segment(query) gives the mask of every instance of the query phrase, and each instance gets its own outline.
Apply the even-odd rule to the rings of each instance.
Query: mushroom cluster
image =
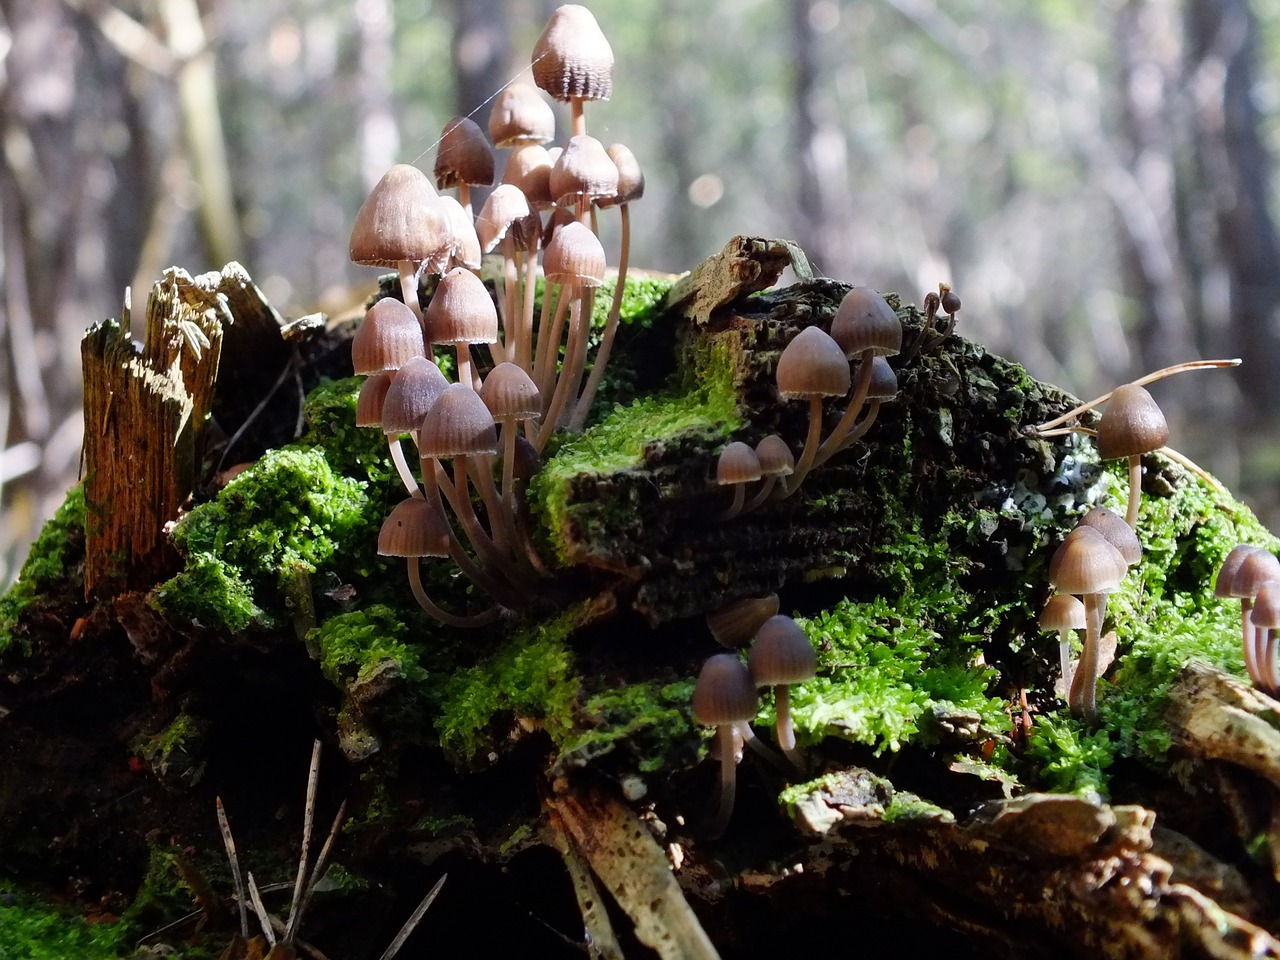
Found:
[[[370,308],[352,343],[354,372],[367,377],[359,398],[357,423],[384,431],[395,467],[408,496],[387,518],[379,539],[379,553],[407,558],[410,587],[424,611],[448,626],[480,626],[539,593],[532,587],[549,575],[530,538],[524,489],[554,431],[584,427],[616,334],[629,257],[630,203],[643,195],[644,178],[632,153],[620,143],[607,148],[587,133],[584,104],[611,95],[613,54],[594,17],[584,6],[565,5],[555,11],[533,50],[532,75],[543,93],[572,107],[572,135],[563,148],[546,149],[555,132],[554,111],[535,87],[513,82],[495,99],[489,115],[488,136],[470,118],[454,118],[444,126],[433,171],[435,184],[415,166],[398,163],[377,183],[356,216],[350,239],[350,259],[359,264],[396,269],[402,299],[382,298]],[[605,278],[607,256],[595,229],[597,208],[619,207],[622,224],[615,291],[599,349],[587,375],[591,323],[596,293]],[[427,596],[418,565],[422,557],[448,558],[492,603],[462,614],[445,611]],[[495,182],[495,148],[509,150],[503,180],[473,217],[471,190]],[[493,294],[479,276],[484,254],[500,254],[503,266]],[[451,381],[436,363],[437,351],[452,351],[457,382]],[[407,434],[417,447],[417,473],[401,444]],[[421,297],[424,275],[438,277],[425,308]],[[539,272],[545,279],[540,314],[534,302]]]
[[[1280,696],[1280,645],[1277,641],[1277,631],[1280,627],[1280,561],[1266,548],[1241,543],[1229,552],[1220,569],[1214,585],[1214,596],[1223,599],[1239,599],[1241,604],[1242,642],[1246,669],[1256,688],[1274,696]]]

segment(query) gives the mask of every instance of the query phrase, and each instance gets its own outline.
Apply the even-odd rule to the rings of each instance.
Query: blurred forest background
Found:
[[[1275,226],[1280,148],[1280,0],[1039,0],[658,0],[590,2],[617,55],[614,100],[588,109],[593,136],[630,145],[644,167],[649,189],[635,208],[635,264],[669,272],[687,269],[738,233],[794,237],[826,275],[899,293],[914,303],[945,280],[964,298],[959,330],[1085,398],[1172,361],[1242,355],[1240,370],[1186,375],[1153,388],[1174,426],[1174,444],[1244,495],[1275,529],[1280,519],[1280,247]],[[394,161],[416,162],[429,172],[435,139],[450,116],[472,112],[484,127],[488,97],[520,72],[555,2],[532,0],[0,0],[0,586],[15,575],[30,539],[77,476],[82,434],[79,340],[89,324],[120,313],[125,286],[133,285],[136,317],[151,285],[171,263],[197,273],[239,259],[286,316],[351,311],[371,290],[375,273],[347,263],[348,228],[367,190]]]

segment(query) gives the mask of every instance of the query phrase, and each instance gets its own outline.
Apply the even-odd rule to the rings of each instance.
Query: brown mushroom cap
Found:
[[[723,449],[717,461],[717,484],[722,485],[732,485],[752,482],[761,478],[761,467],[759,459],[752,447],[741,441],[734,441]]]
[[[1136,564],[1142,558],[1142,547],[1135,530],[1120,515],[1105,507],[1095,506],[1085,514],[1080,523],[1097,529],[1120,553],[1129,566]]]
[[[452,264],[459,264],[473,270],[481,267],[482,255],[479,240],[472,217],[455,197],[442,195],[438,200],[444,213],[445,221],[448,226],[449,244],[440,257],[428,262],[426,269],[428,273],[444,273]]]
[[[368,376],[362,385],[357,399],[356,422],[357,427],[381,427],[383,402],[393,377],[393,371],[383,371]]]
[[[499,325],[496,307],[484,283],[472,272],[462,267],[456,267],[441,278],[425,312],[428,339],[435,343],[492,343],[498,340]]]
[[[899,391],[899,387],[896,375],[885,356],[881,355],[874,355],[871,360],[872,366],[872,373],[867,395],[869,399],[887,400],[896,397]]]
[[[393,376],[383,404],[381,424],[383,430],[388,436],[415,432],[434,403],[448,386],[449,382],[433,360],[416,356],[404,364]]]
[[[543,253],[543,271],[548,281],[559,284],[586,287],[600,286],[604,277],[606,266],[606,255],[602,244],[589,227],[576,221],[566,224],[557,230]]]
[[[525,83],[516,82],[508,85],[497,97],[490,111],[488,122],[489,135],[496,147],[506,148],[545,144],[555,138],[555,118],[551,107],[543,99],[537,88]]]
[[[1280,561],[1268,550],[1260,548],[1246,554],[1237,571],[1231,584],[1233,597],[1250,599],[1254,598],[1264,583],[1273,580],[1280,580]]]
[[[443,212],[438,204],[439,197],[426,175],[412,165],[398,164],[390,169],[372,189],[356,216],[350,237],[349,252],[351,261],[359,265],[394,267],[403,261],[423,262],[436,257],[446,241],[446,226]]]
[[[532,69],[536,84],[555,99],[564,102],[574,99],[593,100],[609,100],[612,90],[613,52],[594,16],[587,8],[579,5],[564,5],[555,10],[535,45],[532,56]]]
[[[1275,629],[1280,628],[1280,580],[1268,580],[1261,585],[1254,599],[1254,603],[1250,616],[1251,622],[1256,628]]]
[[[1064,540],[1050,560],[1049,580],[1061,593],[1076,595],[1110,593],[1118,587],[1127,571],[1127,565],[1118,550],[1095,528],[1087,526],[1077,526]]]
[[[1059,593],[1050,597],[1042,610],[1037,622],[1039,627],[1043,630],[1059,631],[1066,630],[1080,630],[1086,628],[1086,612],[1083,602],[1076,597],[1065,593]]]
[[[1169,428],[1162,412],[1145,387],[1132,383],[1119,386],[1113,392],[1098,423],[1096,441],[1099,456],[1104,459],[1115,459],[1141,455],[1162,448],[1169,438]]]
[[[832,321],[831,334],[847,357],[852,357],[870,349],[880,356],[895,355],[901,351],[902,335],[902,323],[887,302],[875,291],[865,287],[854,287],[843,298]]]
[[[382,524],[378,539],[378,553],[385,556],[408,557],[449,557],[450,543],[448,521],[434,503],[419,497],[412,497],[400,502]]]
[[[396,370],[411,358],[424,356],[425,352],[421,325],[411,309],[401,301],[391,297],[384,297],[372,305],[353,338],[351,347],[354,371],[358,376]]]
[[[804,631],[791,617],[784,615],[773,615],[761,626],[752,644],[748,665],[752,680],[758,686],[770,686],[803,682],[816,676],[817,666],[816,652]]]
[[[598,200],[597,205],[601,207],[608,207],[631,202],[639,199],[643,196],[645,184],[643,172],[632,151],[624,144],[616,143],[609,146],[606,152],[617,170],[618,180],[616,195]]]
[[[1215,580],[1214,595],[1218,599],[1237,598],[1242,595],[1234,591],[1240,569],[1247,557],[1252,553],[1264,550],[1260,546],[1248,544],[1239,544],[1230,551],[1224,560]]]
[[[778,434],[768,434],[757,443],[755,451],[760,464],[761,476],[787,476],[793,473],[795,465],[794,455],[784,440]]]
[[[709,629],[716,641],[725,647],[734,648],[745,646],[756,634],[764,623],[779,611],[779,598],[775,592],[762,597],[751,597],[739,599],[706,614],[705,618]]]
[[[729,724],[753,720],[758,710],[758,694],[748,669],[736,654],[715,654],[705,662],[696,681],[692,696],[692,707],[695,718],[702,724],[711,725]]]
[[[541,230],[541,223],[533,213],[523,192],[514,184],[504,183],[495,188],[486,199],[476,219],[476,232],[483,252],[491,252],[510,233],[517,247],[522,249],[526,247],[535,230]]]
[[[496,365],[485,377],[479,394],[496,422],[507,422],[538,417],[541,411],[540,396],[537,386],[523,368],[513,362],[503,362]]]
[[[433,170],[437,188],[444,189],[463,184],[474,186],[490,186],[494,183],[495,167],[493,153],[481,128],[471,119],[464,117],[456,117],[446,123],[437,150],[437,155]]]
[[[531,144],[515,150],[508,159],[502,182],[517,186],[524,194],[532,209],[544,209],[552,204],[552,197],[550,187],[550,175],[552,167],[552,161],[548,152],[543,146]]]
[[[549,184],[552,197],[559,206],[571,205],[579,199],[592,200],[616,196],[618,189],[618,171],[599,140],[588,135],[577,135],[570,138],[551,169]]]
[[[851,377],[848,360],[836,342],[826,333],[817,327],[807,327],[787,344],[780,356],[776,373],[777,385],[780,395],[785,399],[807,398],[817,396],[842,396],[850,391]]]
[[[441,395],[423,420],[418,437],[419,454],[425,458],[442,458],[491,454],[497,452],[497,431],[493,417],[478,394],[467,384],[451,384]]]

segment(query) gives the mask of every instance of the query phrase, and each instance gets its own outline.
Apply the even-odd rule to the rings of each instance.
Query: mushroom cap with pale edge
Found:
[[[776,373],[778,391],[783,398],[792,399],[819,396],[842,396],[849,391],[851,383],[850,366],[844,353],[833,339],[818,327],[806,327],[782,350]]]
[[[1241,595],[1234,592],[1235,584],[1241,567],[1246,559],[1251,553],[1265,550],[1260,546],[1248,544],[1239,544],[1230,551],[1222,564],[1215,580],[1214,595],[1218,599],[1237,598]]]
[[[355,422],[358,427],[382,427],[382,406],[393,375],[393,371],[382,371],[368,376],[362,384],[357,400],[356,418]]]
[[[756,634],[766,620],[778,613],[779,599],[775,592],[761,597],[741,598],[705,615],[707,625],[714,639],[723,646],[733,648],[745,646]]]
[[[590,200],[615,196],[618,190],[618,170],[600,141],[588,135],[577,135],[572,137],[556,159],[551,171],[549,185],[552,197],[560,206],[570,205],[581,197]]]
[[[385,297],[372,304],[351,343],[353,369],[358,376],[396,370],[411,358],[424,356],[425,352],[421,325],[412,310],[401,301],[391,297]]]
[[[489,135],[496,147],[506,148],[545,144],[555,138],[555,115],[549,104],[544,100],[536,87],[526,83],[515,82],[508,85],[496,98],[489,114],[488,123]]]
[[[754,450],[747,444],[741,441],[734,441],[723,449],[717,461],[717,483],[721,485],[731,485],[751,482],[761,478],[760,462]]]
[[[615,143],[607,147],[607,155],[616,167],[618,175],[617,190],[615,196],[598,199],[597,206],[608,207],[632,202],[641,198],[644,192],[645,182],[642,170],[632,151],[625,144]]]
[[[467,384],[451,384],[440,396],[425,417],[420,428],[418,437],[419,455],[424,458],[442,458],[491,454],[497,453],[497,433],[494,419],[478,394]]]
[[[547,280],[556,284],[589,287],[599,286],[604,277],[606,266],[606,255],[602,244],[590,228],[579,222],[575,221],[558,228],[543,253],[543,271]]]
[[[555,99],[564,102],[574,99],[591,100],[609,100],[612,90],[613,52],[594,16],[587,8],[579,5],[564,5],[555,10],[534,47],[531,62],[535,83]]]
[[[816,677],[817,665],[816,652],[803,629],[789,616],[779,614],[771,617],[760,627],[752,644],[748,659],[749,673],[756,686],[769,686],[802,682]]]
[[[496,365],[485,377],[481,386],[480,395],[496,422],[531,419],[540,416],[541,407],[539,390],[527,372],[516,363],[505,361]]]
[[[473,186],[490,186],[494,183],[495,167],[493,153],[483,131],[474,121],[465,117],[456,117],[446,123],[437,150],[437,156],[433,169],[438,189],[451,188],[461,183]]]
[[[1098,530],[1089,526],[1076,526],[1051,557],[1049,568],[1049,580],[1060,593],[1082,596],[1088,594],[1109,593],[1117,589],[1127,571],[1127,565],[1120,553]]]
[[[1136,532],[1120,515],[1105,507],[1095,506],[1085,514],[1080,523],[1097,529],[1121,554],[1129,566],[1136,564],[1142,558],[1142,547]]]
[[[382,524],[378,539],[378,553],[385,556],[406,557],[449,557],[450,543],[448,521],[434,505],[419,497],[411,497],[400,502]]]
[[[748,669],[736,654],[725,653],[712,655],[703,665],[694,687],[691,700],[694,716],[701,724],[712,725],[729,724],[754,719],[758,709],[758,694]]]
[[[522,191],[515,184],[505,183],[495,188],[486,199],[476,219],[476,232],[483,252],[491,252],[511,231],[517,247],[527,247],[528,236],[520,236],[519,224],[529,217],[532,211]]]
[[[447,228],[444,213],[438,202],[440,198],[424,172],[408,164],[396,164],[373,187],[357,214],[350,237],[349,255],[352,262],[361,265],[395,267],[402,261],[423,262],[435,258],[447,242]]]
[[[1111,394],[1097,426],[1096,443],[1099,455],[1103,459],[1117,459],[1140,455],[1162,448],[1169,439],[1169,429],[1164,415],[1148,391],[1140,385],[1131,383],[1119,386]]]
[[[1050,597],[1041,612],[1037,622],[1042,630],[1054,631],[1086,629],[1086,612],[1082,601],[1073,595],[1059,593]]]
[[[482,259],[480,244],[472,217],[455,197],[449,196],[440,196],[438,201],[443,208],[450,238],[450,244],[442,256],[433,261],[428,262],[426,270],[431,273],[443,273],[452,265],[462,265],[474,270],[480,267]]]
[[[831,324],[831,334],[847,357],[851,357],[869,350],[880,356],[896,355],[901,351],[902,325],[895,312],[878,292],[866,287],[854,287],[844,297],[838,307]]]
[[[869,399],[887,400],[896,397],[899,391],[898,381],[896,375],[885,356],[875,355],[871,358],[872,368],[870,384],[867,395]]]
[[[434,343],[451,344],[492,343],[498,341],[499,323],[495,304],[483,282],[473,273],[463,267],[455,267],[440,280],[424,314],[428,340]]]
[[[1246,553],[1236,569],[1228,585],[1230,598],[1253,599],[1263,584],[1271,580],[1280,580],[1280,561],[1269,551],[1263,548],[1257,548]]]
[[[784,440],[778,434],[768,434],[757,443],[755,451],[760,463],[762,476],[788,476],[794,472],[795,462],[794,455]]]
[[[516,186],[524,193],[531,208],[544,209],[553,203],[550,188],[550,177],[552,162],[548,151],[540,145],[530,144],[514,151],[508,159],[502,182]]]
[[[404,364],[394,375],[383,403],[381,427],[388,436],[415,432],[434,403],[450,384],[433,360],[423,357],[416,357]]]

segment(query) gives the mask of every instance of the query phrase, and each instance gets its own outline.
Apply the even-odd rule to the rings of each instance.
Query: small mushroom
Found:
[[[816,654],[806,634],[793,618],[785,615],[776,615],[769,618],[760,628],[751,647],[748,664],[751,677],[756,686],[772,686],[775,695],[776,729],[778,746],[797,771],[804,769],[804,759],[796,748],[794,730],[790,715],[790,685],[807,681],[816,676],[817,664]]]
[[[1142,556],[1142,547],[1136,532],[1123,517],[1106,507],[1096,506],[1088,511],[1080,521],[1080,524],[1096,528],[1120,552],[1127,565],[1131,567],[1140,561]]]
[[[779,597],[775,592],[761,597],[747,597],[732,602],[716,610],[707,613],[705,619],[714,639],[724,647],[735,649],[746,646],[756,634],[765,621],[779,612]]]
[[[1130,492],[1124,520],[1136,530],[1141,494],[1141,456],[1164,446],[1169,437],[1169,429],[1162,411],[1145,388],[1135,383],[1121,385],[1113,391],[1097,427],[1096,441],[1099,454],[1104,460],[1126,458],[1129,465]]]
[[[743,507],[744,513],[758,508],[781,490],[781,496],[785,496],[786,479],[794,473],[795,463],[794,456],[784,440],[778,434],[768,434],[757,443],[755,451],[760,464],[760,472],[763,482],[760,490]]]
[[[819,447],[822,425],[822,401],[824,397],[845,395],[850,390],[851,378],[849,365],[842,350],[833,338],[818,327],[807,327],[788,343],[780,355],[776,373],[777,388],[783,399],[807,399],[810,405],[808,430],[804,446],[788,485],[788,496],[798,489],[812,466]]]
[[[445,125],[437,150],[437,157],[433,168],[437,189],[458,188],[458,202],[467,213],[471,213],[471,186],[490,186],[494,183],[495,163],[491,148],[483,132],[475,122],[466,117],[455,117]]]
[[[418,317],[403,303],[388,296],[372,304],[351,342],[353,372],[358,375],[370,375],[385,371],[395,371],[412,357],[420,357],[425,355],[422,327]]]
[[[1066,594],[1054,594],[1046,603],[1038,619],[1038,625],[1042,630],[1057,632],[1059,637],[1060,664],[1062,683],[1062,695],[1065,699],[1070,690],[1072,678],[1070,633],[1075,630],[1082,630],[1086,628],[1086,612],[1083,604],[1077,597]]]
[[[1267,681],[1260,663],[1258,634],[1251,617],[1254,599],[1264,583],[1270,580],[1280,580],[1280,563],[1270,551],[1254,545],[1240,544],[1230,551],[1224,561],[1215,582],[1214,595],[1219,598],[1235,598],[1241,601],[1242,644],[1246,669],[1255,685],[1262,689],[1266,689]]]
[[[732,814],[736,789],[736,766],[734,731],[736,726],[745,740],[749,739],[749,723],[758,711],[758,695],[748,669],[736,654],[725,653],[713,655],[703,664],[692,694],[692,710],[699,723],[716,726],[721,766],[720,794],[717,812],[706,832],[712,838],[722,835]]]
[[[755,450],[743,441],[734,441],[723,449],[717,461],[717,483],[721,486],[730,486],[733,490],[733,497],[729,506],[717,516],[720,521],[727,521],[736,518],[742,510],[745,500],[745,493],[747,485],[761,478],[761,465]]]
[[[1258,658],[1258,671],[1265,681],[1264,691],[1274,697],[1280,690],[1280,665],[1277,661],[1278,647],[1277,631],[1280,627],[1280,580],[1271,580],[1264,583],[1257,592],[1251,613],[1251,620],[1255,630],[1255,648]]]

